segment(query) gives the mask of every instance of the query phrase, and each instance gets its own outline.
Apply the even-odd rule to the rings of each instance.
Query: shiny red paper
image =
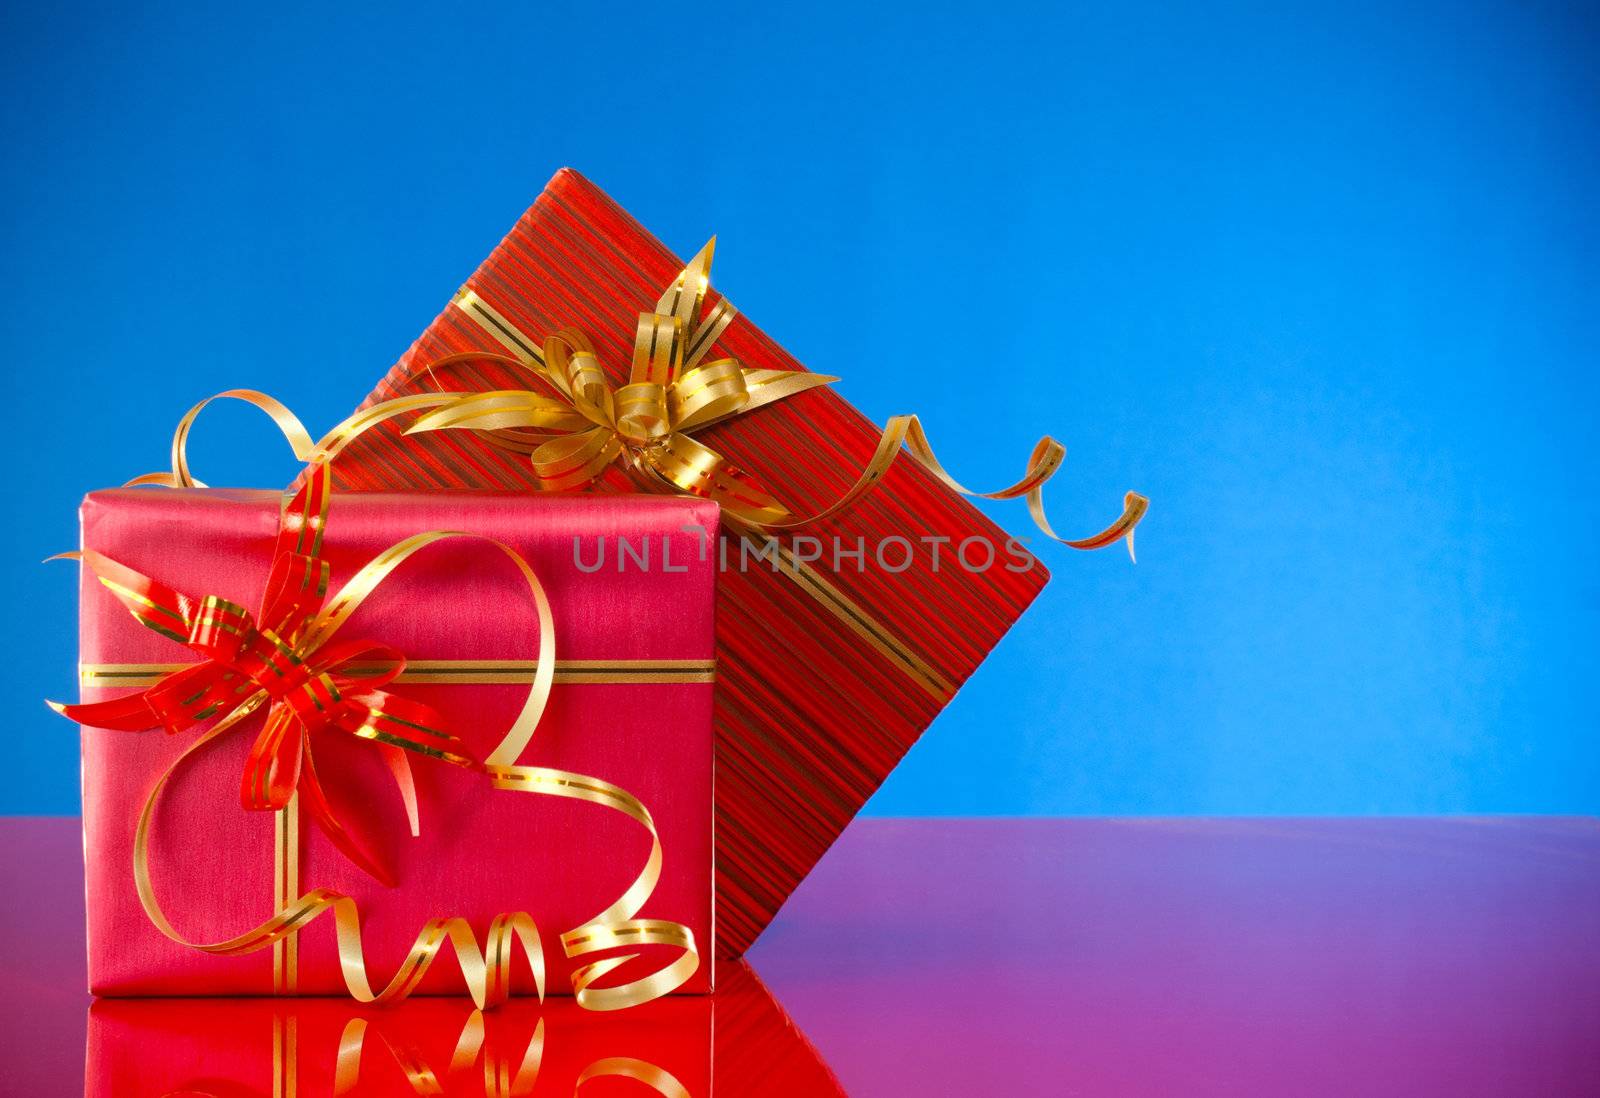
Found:
[[[554,498],[490,493],[334,495],[323,553],[333,570],[332,590],[381,550],[415,533],[444,528],[491,536],[514,548],[535,568],[553,603],[558,671],[549,707],[521,763],[566,769],[610,781],[638,797],[652,814],[666,853],[661,881],[640,915],[683,922],[697,937],[703,965],[683,990],[703,993],[711,984],[712,933],[711,686],[708,681],[646,681],[630,664],[712,660],[714,562],[700,554],[717,529],[716,507],[698,501],[635,497]],[[411,838],[399,795],[372,743],[329,732],[316,743],[318,772],[343,818],[396,874],[397,887],[386,889],[355,868],[314,828],[301,829],[301,886],[336,888],[360,904],[367,965],[376,981],[386,980],[430,917],[463,915],[480,935],[497,913],[526,910],[541,927],[553,995],[570,987],[558,936],[599,913],[633,880],[649,850],[649,838],[637,824],[594,805],[492,789],[484,775],[419,758],[413,764],[421,808],[421,835]],[[83,730],[83,789],[91,989],[102,996],[268,994],[273,986],[271,950],[231,958],[207,955],[169,941],[147,919],[134,888],[132,846],[137,817],[155,779],[190,742],[184,734]],[[227,938],[261,922],[273,912],[274,817],[240,808],[242,762],[262,718],[258,713],[184,770],[157,805],[152,853],[156,893],[180,931],[196,941]],[[253,607],[264,586],[282,498],[277,492],[120,489],[90,494],[82,508],[83,544],[190,595],[216,595]],[[538,630],[525,583],[500,551],[483,542],[456,539],[433,546],[398,568],[340,632],[343,637],[381,640],[415,661],[461,661],[488,666],[536,659]],[[86,570],[82,584],[81,659],[85,668],[178,665],[194,659],[183,646],[145,629]],[[524,684],[452,682],[391,687],[436,708],[479,758],[498,741],[528,694]],[[298,936],[300,994],[344,994],[330,923],[312,924]],[[426,974],[419,994],[460,994],[459,968],[446,956]],[[597,660],[607,681],[572,681]],[[111,688],[85,685],[86,702],[117,696]],[[644,973],[648,953],[607,983]],[[519,960],[514,988],[529,992],[532,980]],[[646,543],[653,566],[634,564]],[[625,558],[616,551],[623,538],[636,552]],[[607,565],[592,567],[603,544]]]

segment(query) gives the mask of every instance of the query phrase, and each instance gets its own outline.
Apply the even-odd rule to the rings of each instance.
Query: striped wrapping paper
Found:
[[[907,456],[900,459],[874,491],[847,513],[806,529],[825,549],[811,566],[777,571],[765,560],[740,569],[739,542],[733,540],[719,581],[715,791],[716,809],[717,953],[732,958],[749,946],[849,821],[1047,581],[1047,570],[1029,555],[1013,556],[1005,533]],[[529,375],[491,362],[412,376],[443,355],[470,350],[514,352],[570,325],[586,332],[615,383],[625,383],[638,313],[651,307],[684,264],[591,182],[564,168],[465,286],[516,331],[497,333],[452,301],[362,405],[437,388],[523,389]],[[881,430],[828,388],[812,390],[710,428],[699,437],[758,478],[764,487],[797,514],[817,511],[847,490],[872,453]],[[404,422],[390,422],[361,436],[333,466],[342,490],[534,486],[526,457],[490,446],[468,431],[402,436]],[[717,355],[734,356],[750,369],[805,368],[741,315],[719,341]],[[971,537],[993,545],[997,563],[985,570],[960,566],[953,548]],[[906,554],[898,544],[886,547],[881,567],[873,549],[893,535],[909,540],[911,566],[894,572]],[[853,551],[861,538],[865,561],[833,556],[834,544]],[[981,564],[986,553],[973,542],[968,563]]]

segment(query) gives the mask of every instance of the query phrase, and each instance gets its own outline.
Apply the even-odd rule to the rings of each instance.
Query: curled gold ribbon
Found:
[[[620,948],[634,951],[587,960],[572,973],[573,993],[579,1005],[595,1011],[622,1009],[672,992],[699,970],[699,956],[691,929],[673,921],[637,918],[659,881],[663,857],[659,834],[647,809],[624,789],[591,776],[515,762],[531,741],[548,701],[556,667],[553,615],[547,595],[529,563],[509,545],[481,535],[438,530],[415,535],[392,545],[359,570],[307,624],[303,642],[309,651],[326,644],[395,569],[424,548],[448,539],[471,538],[494,544],[521,574],[538,615],[538,650],[525,704],[484,764],[495,788],[592,802],[622,813],[649,832],[652,848],[638,876],[619,898],[594,917],[560,936],[565,955],[575,961]],[[194,741],[157,779],[141,811],[134,841],[134,877],[140,901],[151,922],[169,939],[202,952],[226,956],[250,953],[295,936],[324,913],[332,913],[343,979],[351,996],[361,1003],[391,1003],[409,996],[447,943],[457,956],[468,991],[479,1010],[498,1005],[509,995],[513,952],[518,946],[527,958],[540,999],[545,995],[545,961],[539,930],[525,911],[498,915],[491,921],[482,950],[468,922],[462,917],[432,918],[419,932],[404,961],[382,989],[374,991],[366,969],[357,904],[350,897],[328,889],[314,888],[288,903],[263,923],[231,938],[206,943],[188,939],[172,925],[157,897],[152,877],[150,851],[154,812],[166,784],[192,759],[268,701],[267,691],[258,690]],[[640,956],[639,950],[651,946],[670,947],[678,956],[658,971],[620,985],[598,988],[595,983]]]
[[[1041,490],[1065,462],[1065,446],[1047,435],[1035,445],[1021,478],[1007,487],[987,492],[966,488],[941,466],[916,415],[897,415],[886,421],[874,452],[850,489],[822,510],[804,516],[792,513],[715,449],[691,436],[703,429],[796,394],[839,379],[800,371],[750,370],[731,357],[703,361],[737,314],[725,297],[705,308],[715,237],[677,275],[651,311],[640,313],[628,384],[612,389],[587,337],[575,328],[562,329],[545,340],[541,355],[500,314],[470,290],[464,290],[456,303],[516,356],[482,353],[453,354],[422,367],[423,373],[468,360],[492,361],[529,371],[556,395],[510,389],[457,395],[418,418],[405,433],[453,429],[472,430],[496,445],[528,454],[537,483],[548,491],[587,487],[615,464],[646,490],[716,499],[736,525],[764,534],[788,531],[840,514],[877,486],[903,448],[950,490],[965,496],[997,500],[1025,498],[1035,526],[1051,539],[1074,549],[1093,550],[1126,538],[1131,558],[1134,530],[1149,508],[1146,496],[1126,492],[1121,516],[1104,530],[1087,538],[1069,539],[1056,532],[1046,517]],[[384,415],[386,403],[367,411]],[[417,410],[410,404],[392,414]]]
[[[173,488],[206,487],[205,483],[194,477],[188,461],[187,444],[195,422],[202,411],[218,399],[237,400],[260,409],[272,419],[297,459],[308,465],[325,464],[333,459],[352,441],[366,430],[398,415],[437,407],[453,398],[448,394],[421,394],[397,399],[376,407],[356,412],[337,425],[320,440],[314,441],[300,419],[282,403],[265,393],[256,390],[234,389],[215,394],[198,402],[181,417],[172,440],[170,469],[143,474],[124,483],[124,487],[151,485]]]
[[[171,451],[171,471],[146,474],[127,482],[125,486],[151,484],[172,487],[205,487],[203,483],[193,478],[189,468],[186,449],[188,437],[199,414],[214,401],[221,399],[235,399],[247,402],[267,413],[288,442],[296,457],[303,463],[311,462],[314,446],[311,437],[300,420],[285,405],[268,395],[255,390],[235,389],[216,394],[201,401],[188,410],[180,420],[174,433]]]

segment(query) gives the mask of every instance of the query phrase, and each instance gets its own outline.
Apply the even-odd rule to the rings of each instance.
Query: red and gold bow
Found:
[[[849,490],[820,512],[796,516],[717,450],[691,436],[709,427],[802,392],[830,384],[838,378],[801,371],[748,370],[732,357],[707,358],[738,312],[724,297],[706,308],[714,237],[674,279],[652,310],[639,314],[628,384],[613,389],[586,334],[566,327],[545,339],[541,356],[517,357],[477,351],[451,355],[427,364],[426,372],[472,360],[488,360],[530,371],[555,393],[520,390],[403,397],[354,416],[366,424],[431,406],[405,433],[469,428],[497,446],[528,454],[539,486],[552,491],[588,487],[616,464],[646,491],[695,495],[716,500],[737,526],[769,533],[787,531],[839,514],[876,486],[903,448],[947,487],[962,495],[997,500],[1025,498],[1037,527],[1050,538],[1075,549],[1096,549],[1126,538],[1131,556],[1134,530],[1148,509],[1148,498],[1127,492],[1122,515],[1103,531],[1081,540],[1057,535],[1045,516],[1041,489],[1065,461],[1065,447],[1047,435],[1036,444],[1023,475],[1016,483],[992,492],[974,491],[957,482],[938,461],[916,415],[890,417],[874,453]]]
[[[317,736],[336,732],[375,742],[396,778],[414,835],[418,827],[418,808],[407,752],[468,768],[481,769],[430,706],[382,690],[405,669],[405,656],[391,646],[366,640],[334,640],[334,634],[375,585],[373,573],[362,574],[323,614],[330,565],[320,557],[330,484],[327,466],[314,466],[283,513],[267,585],[258,614],[217,596],[191,597],[87,548],[79,556],[86,567],[147,627],[191,649],[201,661],[168,675],[141,693],[106,702],[52,706],[72,720],[94,727],[132,731],[160,728],[171,734],[268,705],[267,718],[249,754],[241,783],[241,801],[246,810],[282,810],[298,790],[312,818],[346,856],[381,882],[393,884],[390,872],[361,848],[335,816],[317,778],[311,750]]]

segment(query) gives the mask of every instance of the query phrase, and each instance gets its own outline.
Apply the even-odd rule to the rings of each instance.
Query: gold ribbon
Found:
[[[1066,447],[1049,435],[1037,442],[1018,481],[994,491],[973,490],[958,482],[938,460],[919,418],[911,413],[888,418],[872,455],[851,487],[824,509],[802,516],[793,514],[718,451],[693,437],[705,429],[799,393],[831,384],[838,378],[799,371],[746,369],[731,356],[703,361],[738,313],[725,297],[705,309],[715,237],[677,275],[652,310],[639,315],[628,385],[612,387],[590,342],[577,328],[565,328],[545,340],[542,352],[475,292],[463,289],[454,304],[513,353],[466,352],[440,357],[417,371],[430,373],[469,361],[491,361],[531,373],[556,395],[526,390],[423,393],[396,398],[356,412],[314,443],[301,421],[277,400],[256,390],[229,390],[197,403],[181,419],[173,437],[171,471],[147,474],[128,483],[186,487],[202,485],[189,471],[186,443],[199,412],[219,398],[242,399],[269,414],[301,462],[329,461],[364,431],[398,416],[423,412],[405,433],[467,428],[498,447],[528,455],[538,486],[553,491],[587,487],[616,464],[646,491],[699,496],[717,501],[733,525],[764,534],[790,531],[843,513],[878,485],[903,449],[949,489],[963,496],[993,500],[1025,499],[1034,525],[1051,540],[1074,549],[1095,550],[1125,539],[1132,558],[1135,529],[1149,509],[1148,497],[1127,491],[1121,515],[1102,531],[1084,538],[1066,539],[1051,526],[1044,507],[1043,487],[1064,465]]]
[[[261,410],[270,417],[298,460],[307,465],[328,463],[362,432],[398,415],[437,407],[454,398],[449,394],[422,394],[398,399],[373,408],[358,411],[339,423],[320,440],[314,441],[300,419],[278,400],[258,390],[232,389],[205,398],[189,409],[179,421],[171,442],[171,470],[146,473],[125,482],[124,487],[151,485],[173,488],[207,487],[206,483],[194,477],[188,461],[187,444],[195,422],[205,408],[220,399],[238,400]]]
[[[494,788],[590,802],[623,814],[649,832],[652,845],[644,867],[623,894],[597,915],[560,936],[566,957],[575,960],[618,949],[635,951],[586,961],[572,972],[573,993],[579,1005],[592,1010],[619,1010],[672,992],[699,970],[699,956],[691,929],[673,921],[637,918],[659,881],[663,857],[659,834],[646,807],[623,789],[600,779],[563,770],[517,764],[546,707],[556,671],[554,625],[549,601],[531,566],[511,547],[492,538],[452,531],[428,531],[397,542],[366,564],[306,626],[304,643],[311,651],[326,644],[395,569],[424,548],[455,537],[484,540],[501,550],[523,578],[538,615],[538,657],[532,664],[529,695],[518,715],[485,763]],[[472,1001],[480,1010],[500,1004],[509,995],[513,949],[519,946],[526,957],[540,998],[546,993],[544,953],[538,929],[527,912],[499,914],[492,920],[482,950],[468,922],[462,917],[433,918],[420,931],[398,971],[376,992],[366,971],[357,904],[350,897],[327,889],[315,888],[284,905],[268,920],[235,937],[204,943],[187,938],[168,919],[156,895],[150,864],[152,821],[160,796],[169,781],[191,760],[267,702],[266,691],[257,691],[232,713],[206,731],[164,771],[151,790],[139,818],[133,847],[136,889],[148,918],[166,937],[190,948],[217,955],[240,955],[288,941],[325,913],[332,913],[343,979],[351,996],[362,1003],[391,1003],[409,996],[447,943],[455,951]],[[679,956],[653,973],[614,987],[596,987],[595,983],[640,956],[639,948],[664,945]],[[228,394],[261,406],[258,394],[235,391]],[[175,459],[174,479],[189,479],[186,466]],[[167,483],[156,478],[139,478],[144,483]]]
[[[494,361],[529,371],[556,394],[511,389],[457,395],[419,418],[405,433],[468,428],[500,447],[528,454],[538,485],[551,491],[587,487],[614,465],[620,465],[638,485],[650,491],[694,495],[716,500],[737,525],[764,533],[786,532],[840,514],[877,486],[903,448],[949,489],[961,495],[994,500],[1025,499],[1036,527],[1052,540],[1075,549],[1092,550],[1126,539],[1132,557],[1134,529],[1148,510],[1148,498],[1128,491],[1119,519],[1094,536],[1071,540],[1057,533],[1047,519],[1041,490],[1063,465],[1066,447],[1047,435],[1035,445],[1020,480],[989,493],[968,488],[953,478],[937,459],[917,416],[899,414],[888,419],[872,456],[849,489],[821,511],[796,516],[715,449],[692,437],[702,430],[807,390],[830,384],[838,378],[798,371],[751,370],[729,357],[703,361],[738,313],[725,297],[705,309],[715,237],[677,275],[652,310],[639,315],[628,384],[611,386],[586,335],[572,327],[546,338],[542,351],[473,290],[462,289],[454,303],[515,356],[469,353],[448,356],[422,368],[427,371],[473,359]],[[374,416],[415,396],[369,408]],[[393,413],[414,411],[419,405],[407,404]]]

